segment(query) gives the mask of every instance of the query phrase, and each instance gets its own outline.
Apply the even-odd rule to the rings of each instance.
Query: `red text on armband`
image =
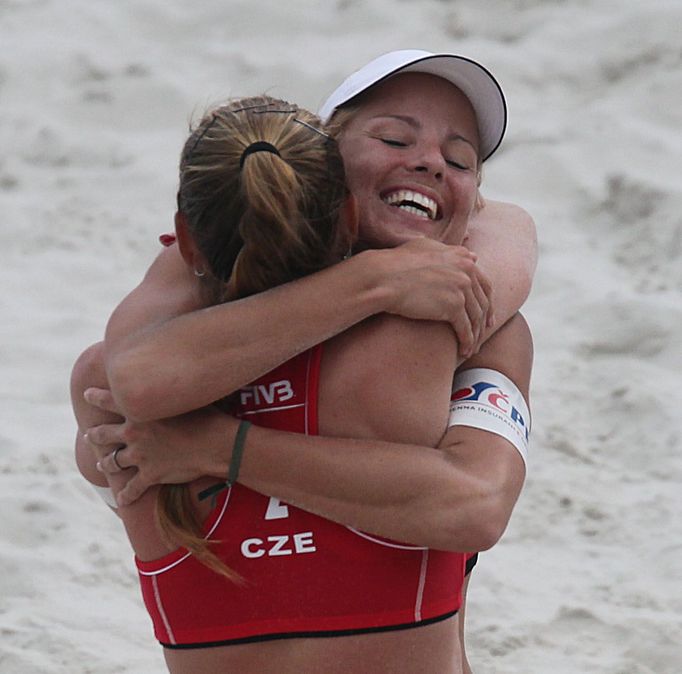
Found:
[[[520,410],[509,402],[509,396],[500,388],[496,385],[485,381],[479,381],[470,386],[459,389],[452,394],[451,402],[455,403],[468,402],[476,402],[493,407],[503,413],[523,435],[528,442],[530,429]]]

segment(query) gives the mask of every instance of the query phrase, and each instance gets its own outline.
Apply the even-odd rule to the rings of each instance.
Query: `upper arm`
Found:
[[[488,527],[487,539],[491,546],[498,540],[505,528],[522,487],[526,471],[524,462],[517,448],[503,436],[470,426],[454,425],[449,427],[440,445],[448,457],[458,465],[465,467],[466,472],[479,483],[482,499],[480,509],[481,519]],[[517,314],[489,339],[478,354],[468,360],[462,367],[466,369],[477,368],[487,368],[499,371],[513,381],[528,404],[529,400],[529,388],[533,354],[532,338],[527,324],[521,315]]]
[[[530,292],[537,263],[537,240],[535,223],[530,215],[523,209],[510,203],[487,201],[485,207],[474,216],[471,220],[465,245],[478,255],[478,264],[491,281],[493,290],[493,303],[498,325],[502,325],[520,309]]]
[[[479,352],[464,362],[459,369],[486,368],[499,371],[513,381],[528,403],[530,381],[533,359],[533,345],[531,332],[526,321],[520,313],[517,313],[497,330],[495,334],[488,339]]]

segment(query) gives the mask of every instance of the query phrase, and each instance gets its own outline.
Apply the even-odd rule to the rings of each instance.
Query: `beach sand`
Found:
[[[121,527],[76,472],[71,452],[75,427],[68,398],[69,371],[80,350],[100,338],[110,309],[137,283],[158,249],[157,235],[172,228],[177,159],[191,115],[228,96],[267,92],[315,108],[343,77],[372,57],[390,49],[413,47],[464,53],[488,65],[503,83],[511,108],[506,143],[485,169],[485,195],[523,205],[537,221],[541,256],[533,291],[524,310],[535,336],[536,360],[532,390],[534,425],[530,474],[506,535],[494,549],[483,554],[472,579],[468,612],[468,649],[476,674],[679,674],[682,670],[682,385],[682,90],[681,3],[663,0],[493,1],[303,0],[220,1],[124,0],[109,3],[80,0],[0,0],[0,276],[2,319],[0,327],[0,673],[5,674],[152,674],[166,670],[142,605],[130,552]]]

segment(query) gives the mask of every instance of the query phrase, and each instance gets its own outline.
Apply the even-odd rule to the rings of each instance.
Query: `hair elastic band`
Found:
[[[242,169],[246,158],[251,154],[262,151],[269,152],[278,156],[281,156],[279,151],[273,144],[263,141],[256,141],[245,148],[240,159],[240,169]]]

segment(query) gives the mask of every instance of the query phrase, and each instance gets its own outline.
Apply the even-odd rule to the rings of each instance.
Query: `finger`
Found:
[[[467,355],[473,347],[473,333],[471,323],[465,310],[458,310],[454,318],[451,322],[458,342],[458,347],[460,355],[467,357]]]
[[[98,469],[102,472],[111,474],[118,473],[132,466],[127,455],[125,448],[119,448],[103,456],[98,462]]]
[[[476,336],[477,347],[480,348],[482,338],[486,328],[490,328],[494,323],[494,319],[492,299],[493,290],[492,285],[487,275],[478,267],[474,267],[473,289],[479,303],[483,310],[480,333]]]
[[[485,274],[477,266],[477,277],[482,290],[485,295],[487,302],[486,304],[487,308],[485,325],[488,327],[493,327],[495,320],[493,302],[493,287],[487,275]]]
[[[103,410],[120,414],[121,412],[115,402],[110,390],[93,387],[84,390],[84,399],[90,404]]]
[[[465,311],[470,324],[471,336],[471,340],[468,346],[469,348],[465,351],[460,348],[461,355],[468,356],[472,354],[475,345],[479,337],[482,327],[484,315],[484,310],[479,302],[478,297],[474,289],[474,282],[472,285],[465,290]]]
[[[489,304],[487,320],[486,324],[488,328],[494,327],[496,323],[496,318],[495,314],[494,305],[493,292],[491,287],[491,291],[489,295]]]
[[[91,444],[104,446],[109,445],[123,445],[127,444],[123,436],[124,428],[123,424],[103,424],[87,429],[85,436],[86,440]]]
[[[478,278],[475,278],[472,287],[472,291],[481,310],[480,321],[475,325],[474,336],[474,347],[475,349],[479,347],[485,328],[488,327],[488,315],[490,307],[490,301],[479,281]]]
[[[98,470],[103,472],[101,467],[99,465],[103,459],[111,454],[116,449],[122,445],[120,443],[108,444],[98,444],[90,440],[86,434],[84,438],[88,446],[98,460]]]
[[[461,252],[463,256],[469,259],[474,262],[477,262],[478,258],[478,255],[464,246],[460,246],[456,248]]]
[[[117,502],[120,507],[130,505],[144,494],[150,485],[145,481],[140,473],[137,473],[117,495]]]
[[[89,443],[89,446],[97,458],[98,459],[97,466],[98,470],[103,472],[99,464],[100,464],[101,460],[113,451],[116,447],[115,445],[105,446],[97,445],[93,443]]]

